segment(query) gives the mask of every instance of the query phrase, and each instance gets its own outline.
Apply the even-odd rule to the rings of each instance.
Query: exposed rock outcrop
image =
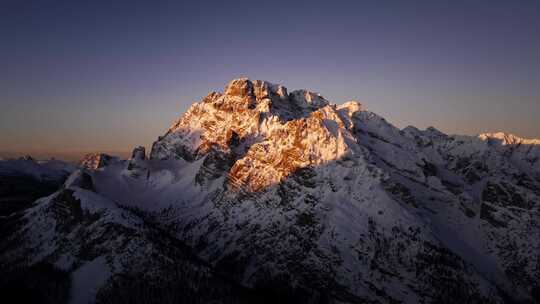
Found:
[[[96,170],[104,167],[114,162],[119,160],[117,157],[111,156],[104,153],[92,153],[85,155],[85,157],[80,161],[80,165],[85,168],[93,170]]]

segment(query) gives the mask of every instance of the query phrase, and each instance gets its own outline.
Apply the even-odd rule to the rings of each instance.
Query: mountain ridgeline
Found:
[[[2,222],[10,231],[2,234],[0,267],[6,274],[43,265],[70,274],[69,299],[72,303],[251,303],[256,302],[331,303],[540,303],[540,142],[501,133],[484,134],[477,136],[449,136],[431,127],[423,131],[411,126],[399,129],[353,100],[337,106],[318,94],[305,90],[289,91],[283,86],[246,78],[230,81],[223,93],[213,92],[191,106],[153,145],[147,157],[143,147],[137,147],[129,161],[100,155],[84,161],[57,192],[36,201],[29,209],[11,214]]]

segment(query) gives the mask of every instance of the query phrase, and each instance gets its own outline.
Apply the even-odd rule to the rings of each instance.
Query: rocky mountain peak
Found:
[[[483,133],[478,135],[479,138],[486,141],[496,141],[503,145],[516,145],[520,144],[529,145],[540,145],[540,139],[527,139],[519,137],[513,134],[501,132],[494,133]]]
[[[108,165],[112,162],[118,160],[118,158],[104,153],[88,153],[80,162],[80,166],[84,168],[92,170],[96,170],[100,168],[102,168]]]
[[[216,93],[211,93],[209,98],[205,98],[206,101],[215,101],[220,97],[224,96],[220,101],[220,105],[228,105],[235,104],[242,107],[252,109],[256,108],[259,104],[267,102],[271,103],[283,100],[288,99],[287,89],[280,85],[273,84],[267,81],[257,80],[252,81],[247,78],[239,78],[231,81],[226,85],[223,95]],[[269,109],[263,106],[258,111],[268,111]]]
[[[138,146],[133,149],[131,158],[135,160],[145,160],[146,158],[146,152],[145,147],[141,146]]]
[[[155,143],[150,154],[150,158],[183,158],[189,160],[197,159],[212,149],[230,150],[229,143],[233,134],[245,145],[249,145],[264,138],[271,130],[279,128],[287,122],[307,117],[315,111],[331,104],[319,94],[304,90],[299,90],[288,93],[287,87],[260,80],[252,81],[246,78],[234,79],[225,86],[224,93],[212,92],[203,98],[202,102],[193,104],[184,115],[172,125],[168,132]]]
[[[240,79],[235,79],[230,82],[229,83],[226,87],[225,90],[225,95],[227,95],[233,97],[235,96],[240,97],[249,97],[253,96],[253,83],[247,78],[238,78]]]
[[[298,105],[305,108],[308,107],[308,108],[317,109],[329,105],[329,101],[328,101],[321,95],[317,93],[311,92],[307,90],[296,90],[290,93],[290,98]]]
[[[283,87],[284,86],[274,84],[267,81],[260,80],[256,80],[252,81],[247,78],[239,78],[231,81],[226,85],[224,93],[227,96],[232,97],[249,98],[253,98],[260,101],[266,98],[272,99],[277,98],[281,98],[283,99],[288,97],[287,88]]]
[[[315,110],[330,104],[327,100],[319,94],[305,90],[296,90],[289,93],[286,87],[268,82],[263,80],[256,80],[252,81],[247,78],[232,79],[226,86],[224,91],[223,98],[217,103],[225,108],[237,109],[241,108],[253,109],[257,108],[261,112],[271,112],[279,116],[291,116],[289,114],[296,112]],[[218,93],[212,93],[203,100],[206,101],[217,101],[222,95]]]
[[[345,109],[351,113],[354,113],[364,109],[360,101],[352,100],[350,101],[348,101],[342,104],[337,106],[338,109],[341,110]]]
[[[35,160],[32,156],[28,155],[27,155],[20,157],[19,160],[30,161],[35,161]]]
[[[230,165],[220,166],[227,171],[230,166],[229,177],[254,191],[279,181],[300,168],[338,159],[350,151],[349,142],[355,142],[349,130],[353,125],[352,116],[362,108],[358,102],[350,102],[339,107],[332,104],[319,94],[304,90],[297,90],[290,92],[283,86],[260,80],[252,81],[246,78],[234,79],[226,86],[223,94],[214,92],[205,97],[201,103],[194,104],[170,129],[167,134],[154,143],[151,154],[152,159],[180,158],[191,161],[204,157],[210,153],[218,152],[229,156],[220,158]]]

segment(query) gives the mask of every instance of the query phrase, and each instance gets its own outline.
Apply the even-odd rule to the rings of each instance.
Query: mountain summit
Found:
[[[203,302],[235,302],[274,301],[340,303],[504,303],[540,301],[540,151],[538,142],[499,135],[449,136],[431,127],[423,131],[411,126],[401,130],[353,101],[337,106],[316,93],[304,90],[289,92],[284,86],[244,78],[231,81],[221,93],[214,91],[190,107],[153,145],[148,158],[139,147],[128,161],[105,162],[76,170],[57,193],[37,201],[33,207],[9,220],[18,228],[7,239],[12,246],[2,256],[6,270],[21,264],[19,257],[25,256],[31,265],[46,262],[72,274],[74,287],[92,285],[98,293],[82,293],[88,301],[112,299],[134,302],[141,293],[168,295],[153,301],[160,302],[175,296],[196,298]]]
[[[224,94],[212,92],[199,103],[195,104],[152,146],[151,157],[155,159],[182,159],[193,161],[211,154],[208,161],[213,162],[219,157],[225,167],[229,161],[228,176],[230,181],[252,191],[256,191],[272,184],[276,184],[299,169],[310,166],[317,166],[330,161],[334,161],[354,151],[356,145],[350,129],[352,125],[350,109],[360,109],[360,104],[339,107],[331,104],[320,95],[304,90],[295,91],[288,93],[285,87],[258,80],[252,81],[244,78],[231,81],[227,86]]]

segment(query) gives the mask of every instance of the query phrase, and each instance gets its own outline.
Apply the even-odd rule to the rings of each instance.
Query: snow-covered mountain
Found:
[[[131,159],[106,161],[104,157],[90,157],[84,167],[74,172],[59,191],[38,201],[26,212],[12,215],[10,223],[18,228],[5,237],[1,266],[8,270],[24,261],[28,266],[46,262],[72,274],[72,302],[123,300],[128,302],[141,301],[149,294],[188,295],[206,302],[250,302],[266,300],[301,302],[364,303],[504,303],[540,301],[540,142],[499,133],[473,136],[449,136],[431,127],[424,131],[411,126],[401,130],[354,101],[337,106],[316,93],[303,90],[288,92],[285,87],[258,80],[239,79],[229,82],[223,93],[213,92],[189,108],[152,147],[147,159],[143,147],[136,148]],[[168,300],[152,298],[158,303]]]
[[[55,181],[60,180],[64,178],[76,169],[76,165],[59,160],[35,160],[29,156],[28,156],[17,159],[0,160],[0,176],[26,176],[42,181],[50,180]]]

